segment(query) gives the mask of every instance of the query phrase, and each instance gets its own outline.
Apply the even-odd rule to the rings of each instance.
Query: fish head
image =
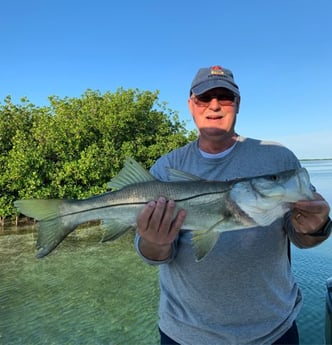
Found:
[[[269,198],[278,199],[283,202],[295,202],[301,200],[310,200],[314,199],[313,188],[310,182],[309,174],[305,168],[299,168],[301,169],[287,171],[272,175],[265,176],[252,179],[250,182],[253,189],[257,194],[259,196],[263,198]]]
[[[297,170],[287,171],[272,175],[245,179],[234,184],[230,193],[230,203],[236,204],[242,211],[258,225],[263,226],[267,226],[277,219],[282,217],[290,208],[290,203],[302,200],[310,200],[314,199],[313,191],[308,172],[303,168]]]

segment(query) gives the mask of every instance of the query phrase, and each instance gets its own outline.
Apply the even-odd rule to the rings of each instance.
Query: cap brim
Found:
[[[196,95],[199,95],[204,93],[212,89],[217,88],[224,88],[228,89],[237,95],[240,95],[238,87],[234,84],[226,80],[222,79],[213,79],[206,81],[192,88],[190,91]]]

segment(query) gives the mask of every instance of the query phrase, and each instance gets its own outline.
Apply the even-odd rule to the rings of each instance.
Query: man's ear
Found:
[[[239,113],[240,106],[240,102],[241,100],[240,96],[238,96],[237,107],[236,113]]]
[[[192,109],[193,105],[192,102],[193,104],[193,102],[191,98],[189,98],[188,101],[188,107],[191,114],[193,114],[193,107]]]

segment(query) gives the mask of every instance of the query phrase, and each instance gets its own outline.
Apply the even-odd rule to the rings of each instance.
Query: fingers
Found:
[[[173,242],[183,224],[186,214],[185,210],[179,210],[176,214],[176,203],[172,200],[167,201],[163,196],[156,201],[149,202],[144,208],[137,219],[138,232],[141,237],[152,243],[163,245]]]
[[[184,222],[186,215],[186,211],[182,209],[180,209],[175,219],[172,224],[172,227],[170,231],[171,233],[173,232],[178,233],[182,226]]]
[[[171,200],[167,202],[165,198],[161,197],[157,201],[155,209],[149,223],[149,228],[154,229],[159,232],[166,233],[164,232],[169,232],[171,225],[175,208],[175,201]]]
[[[315,199],[313,200],[302,200],[297,202],[293,205],[295,210],[296,209],[302,211],[306,213],[323,213],[329,214],[330,210],[330,208],[328,204],[324,198],[319,194],[318,193],[314,193]]]
[[[138,217],[137,220],[137,225],[139,230],[142,231],[146,231],[149,224],[149,220],[152,215],[154,211],[156,206],[156,202],[154,201],[150,201],[143,209],[141,213]]]
[[[328,204],[320,194],[315,193],[315,200],[307,200],[299,201],[293,204],[292,217],[292,222],[294,226],[299,232],[308,233],[312,232],[317,231],[325,224],[329,216],[330,208]]]

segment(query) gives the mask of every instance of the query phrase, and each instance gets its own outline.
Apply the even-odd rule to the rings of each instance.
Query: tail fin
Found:
[[[77,227],[77,224],[67,223],[63,222],[62,216],[60,212],[60,208],[66,202],[63,200],[58,200],[56,199],[52,200],[32,199],[30,200],[19,200],[14,202],[15,207],[19,210],[19,212],[27,216],[35,219],[39,221],[39,227],[37,243],[37,250],[38,248],[37,258],[42,258],[48,254],[71,232]]]

